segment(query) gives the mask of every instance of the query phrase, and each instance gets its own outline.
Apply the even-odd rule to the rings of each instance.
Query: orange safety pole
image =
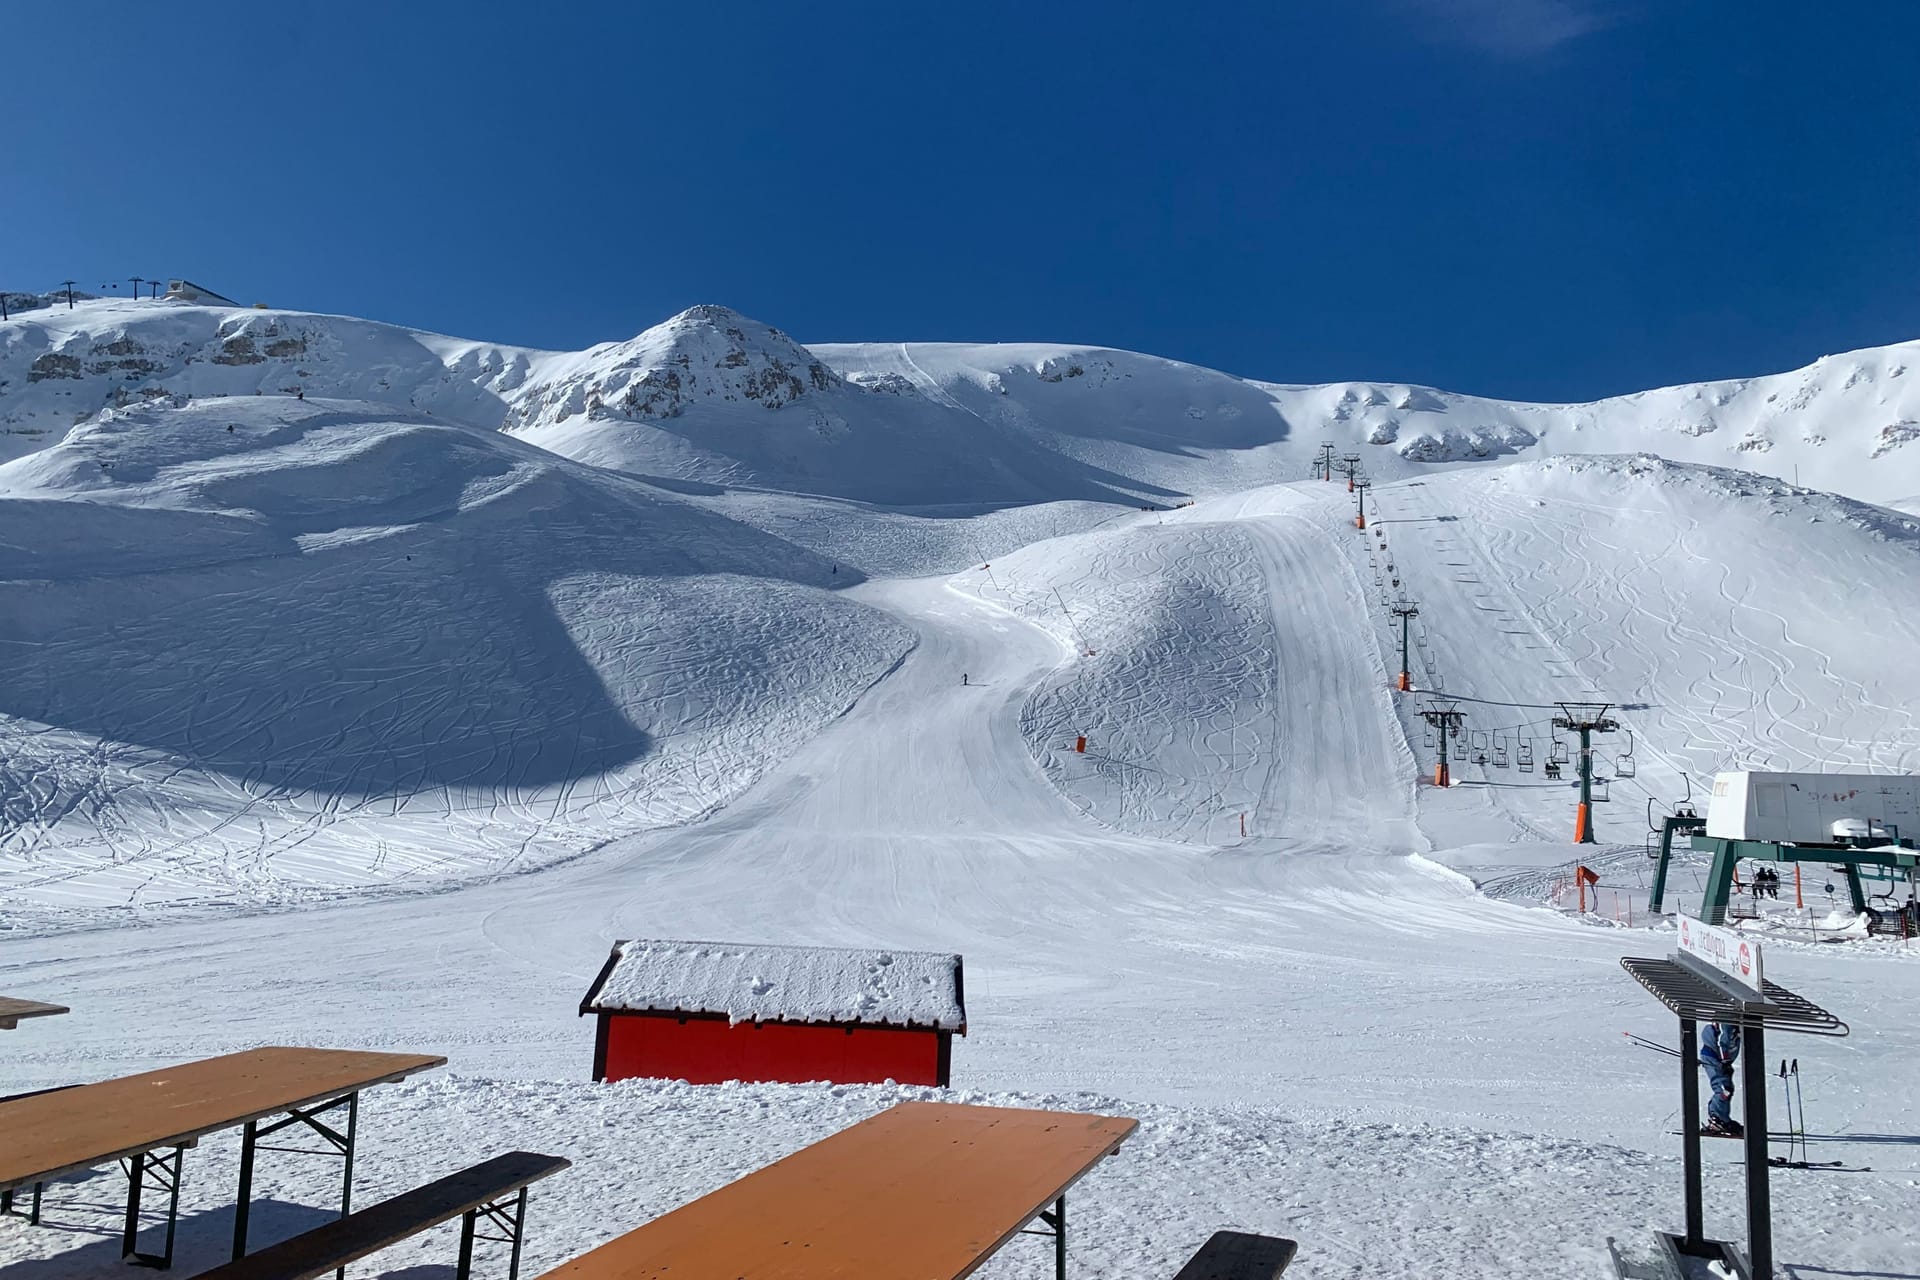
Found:
[[[1800,864],[1796,861],[1794,866],[1795,888],[1795,899],[1796,909],[1804,909],[1804,904],[1802,890],[1802,876]]]
[[[1574,839],[1577,844],[1587,842],[1591,819],[1590,804],[1581,802],[1577,807],[1575,832]]]
[[[1586,910],[1585,887],[1585,880],[1576,872],[1575,877],[1578,888],[1579,902],[1579,910],[1581,914],[1585,914]]]

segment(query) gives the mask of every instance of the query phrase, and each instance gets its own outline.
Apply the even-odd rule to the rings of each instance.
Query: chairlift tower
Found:
[[[1417,604],[1404,598],[1393,606],[1391,612],[1400,620],[1401,640],[1401,666],[1398,678],[1398,690],[1409,691],[1411,687],[1410,675],[1409,632],[1411,619],[1419,614]]]
[[[1439,757],[1433,778],[1434,786],[1451,787],[1448,739],[1459,735],[1466,715],[1458,709],[1458,700],[1435,698],[1420,713],[1421,717],[1437,729]]]
[[[1356,527],[1363,531],[1367,528],[1365,508],[1365,492],[1372,487],[1372,482],[1364,477],[1355,482],[1350,477],[1350,487],[1357,493],[1359,506],[1356,521]]]
[[[1361,459],[1358,454],[1352,455],[1342,455],[1339,460],[1340,468],[1347,477],[1349,493],[1354,491],[1356,486],[1356,477]]]
[[[1319,452],[1314,461],[1315,474],[1325,482],[1331,482],[1334,463],[1334,447],[1331,441],[1323,441],[1319,448]]]
[[[1595,733],[1611,733],[1620,729],[1619,723],[1605,715],[1611,705],[1607,703],[1580,703],[1559,701],[1562,715],[1552,718],[1552,727],[1578,732],[1580,744],[1578,763],[1580,791],[1574,838],[1574,843],[1595,843],[1591,815],[1593,773],[1591,735]]]

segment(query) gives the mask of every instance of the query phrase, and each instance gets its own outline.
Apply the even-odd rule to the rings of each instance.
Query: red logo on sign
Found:
[[[1683,917],[1680,924],[1680,936],[1683,946],[1690,945],[1690,928],[1685,917]]]
[[[1751,971],[1751,955],[1749,946],[1744,942],[1739,946],[1738,959],[1738,967],[1742,976],[1748,976]]]

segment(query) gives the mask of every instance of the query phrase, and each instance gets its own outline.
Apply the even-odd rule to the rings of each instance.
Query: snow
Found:
[[[0,692],[0,919],[85,923],[137,917],[154,906],[293,905],[367,887],[413,891],[569,858],[610,838],[710,812],[836,715],[908,648],[909,631],[826,587],[837,580],[826,560],[626,478],[588,470],[499,434],[357,402],[233,396],[181,407],[114,410],[54,447],[0,467],[0,544],[10,548],[0,642],[10,659]]]
[[[1138,1116],[1142,1130],[1075,1193],[1075,1274],[1162,1279],[1219,1227],[1298,1237],[1300,1277],[1606,1275],[1607,1237],[1637,1243],[1680,1218],[1675,1068],[1620,1033],[1672,1043],[1674,1024],[1617,966],[1672,947],[1670,930],[1553,910],[1553,886],[1577,857],[1618,901],[1644,903],[1646,822],[1726,768],[1914,772],[1920,765],[1920,688],[1911,674],[1920,520],[1873,502],[1920,492],[1910,447],[1878,443],[1913,411],[1901,345],[1829,359],[1797,373],[1574,406],[1515,406],[1389,383],[1282,388],[1130,353],[1044,344],[798,346],[731,313],[704,311],[591,353],[536,353],[301,313],[88,301],[0,324],[0,414],[16,454],[0,483],[0,988],[74,1009],[0,1035],[4,1092],[96,1079],[269,1042],[446,1053],[451,1067],[365,1096],[358,1204],[514,1146],[571,1156],[576,1167],[535,1188],[527,1266],[533,1273],[908,1096]],[[682,938],[966,957],[969,1026],[949,1089],[590,1082],[593,1026],[576,1011],[616,938]],[[1810,913],[1762,912],[1773,977],[1848,1020],[1851,1037],[1768,1046],[1801,1062],[1816,1155],[1859,1168],[1774,1175],[1780,1257],[1797,1272],[1908,1273],[1920,1196],[1919,947],[1890,937],[1818,942],[1862,929],[1809,884]],[[1468,734],[1545,754],[1557,698],[1609,700],[1625,731],[1605,738],[1599,846],[1573,848],[1568,783],[1455,757],[1457,787],[1439,791],[1388,606],[1414,598],[1413,681],[1462,696]],[[51,1186],[48,1229],[0,1219],[0,1262],[12,1277],[118,1273],[116,1174]],[[187,1153],[181,1267],[221,1258],[239,1137],[223,1133]],[[258,1171],[260,1241],[318,1221],[338,1166],[275,1156]],[[1375,480],[1363,534],[1343,486],[1302,478],[1321,438],[1362,453]],[[702,393],[657,419],[612,408],[660,368],[699,374]],[[363,1273],[416,1276],[453,1258],[449,1231],[387,1250]],[[740,396],[803,351],[830,373],[774,407]],[[1709,1149],[1709,1226],[1739,1235],[1739,1168]],[[1017,1241],[983,1275],[1031,1275],[1046,1259]],[[50,350],[77,361],[80,377],[27,377]],[[1698,905],[1695,860],[1673,873],[1682,908]]]
[[[844,1024],[856,1023],[965,1032],[966,1022],[960,989],[961,956],[943,953],[637,939],[618,942],[605,981],[589,996],[583,1010],[723,1014],[733,1023],[768,1021]]]

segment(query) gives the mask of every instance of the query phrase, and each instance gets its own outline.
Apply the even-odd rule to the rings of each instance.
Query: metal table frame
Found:
[[[1765,1030],[1842,1037],[1849,1029],[1839,1018],[1791,991],[1766,980],[1758,996],[1678,952],[1670,958],[1623,957],[1621,966],[1679,1019],[1685,1219],[1684,1236],[1659,1233],[1664,1244],[1673,1254],[1724,1261],[1746,1280],[1773,1280],[1773,1267],[1767,1119]],[[1727,1242],[1707,1240],[1704,1234],[1699,1093],[1698,1024],[1702,1022],[1733,1023],[1743,1028],[1741,1079],[1744,1098],[1748,1246],[1745,1258]]]

